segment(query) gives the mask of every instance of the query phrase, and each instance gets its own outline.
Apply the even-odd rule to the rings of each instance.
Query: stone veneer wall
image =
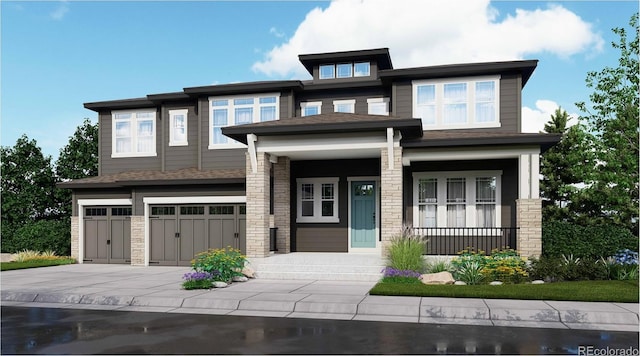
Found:
[[[145,225],[144,216],[131,216],[131,265],[138,266],[145,266]]]
[[[516,202],[516,224],[519,228],[517,238],[517,249],[522,256],[528,258],[541,256],[542,250],[542,199],[518,199]]]
[[[270,164],[265,153],[257,153],[257,172],[254,173],[252,168],[249,154],[247,152],[246,161],[246,241],[246,253],[248,257],[265,257],[269,255],[269,227],[270,179]]]
[[[402,151],[402,147],[394,147],[394,157],[393,168],[389,170],[388,151],[386,147],[381,150],[381,218],[380,222],[381,226],[382,250],[381,252],[383,256],[387,256],[387,249],[391,239],[402,232],[403,222],[403,197],[402,184],[403,180]]]
[[[71,257],[75,259],[79,262],[79,226],[79,217],[77,216],[72,216],[71,219]]]
[[[277,233],[276,246],[279,253],[290,253],[290,238],[291,232],[290,221],[291,215],[290,199],[291,195],[290,172],[290,161],[289,157],[278,157],[278,163],[273,165],[274,173],[274,204],[275,226],[278,228]]]

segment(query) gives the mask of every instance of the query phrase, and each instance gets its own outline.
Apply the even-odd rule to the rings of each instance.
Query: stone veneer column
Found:
[[[72,216],[71,219],[71,257],[75,259],[79,262],[79,217],[77,216]]]
[[[393,165],[391,169],[389,168],[388,151],[386,147],[381,150],[381,216],[380,223],[382,243],[382,256],[387,256],[387,249],[391,239],[402,232],[403,222],[403,199],[402,184],[403,180],[402,151],[402,147],[394,147]]]
[[[131,216],[131,265],[136,266],[145,266],[145,225],[144,216]]]
[[[518,199],[516,202],[516,225],[520,228],[517,233],[517,249],[522,256],[528,258],[541,256],[542,250],[542,203],[541,199]]]
[[[274,173],[274,205],[275,225],[278,229],[277,234],[276,246],[279,253],[290,253],[290,229],[291,207],[290,200],[291,194],[290,171],[290,157],[278,157],[278,163],[273,165]]]
[[[269,254],[269,227],[270,179],[270,164],[265,153],[257,153],[257,171],[254,173],[252,168],[250,155],[247,152],[246,161],[246,231],[246,253],[248,257],[267,257]]]

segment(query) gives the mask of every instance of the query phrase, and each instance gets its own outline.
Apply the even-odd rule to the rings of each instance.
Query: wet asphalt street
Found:
[[[207,315],[42,308],[2,307],[1,350],[2,355],[13,354],[465,354],[578,354],[580,347],[592,346],[596,349],[631,349],[638,353],[638,333],[624,332],[454,325],[276,318]]]

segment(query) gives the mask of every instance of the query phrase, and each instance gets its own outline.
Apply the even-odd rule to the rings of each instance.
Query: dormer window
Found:
[[[361,77],[370,76],[370,62],[349,62],[351,63],[328,64],[319,66],[319,79],[349,78],[356,77]]]

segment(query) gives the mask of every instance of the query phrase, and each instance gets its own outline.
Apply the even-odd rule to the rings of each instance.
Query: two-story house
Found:
[[[175,93],[155,94],[140,98],[86,103],[84,107],[99,113],[99,176],[60,184],[73,190],[72,255],[82,262],[179,265],[188,264],[196,252],[230,245],[241,249],[250,257],[266,257],[275,249],[277,253],[304,252],[385,253],[385,246],[407,226],[428,239],[430,254],[453,254],[469,246],[486,249],[510,246],[528,257],[541,254],[541,201],[539,197],[539,154],[560,140],[558,135],[521,133],[521,92],[537,65],[535,60],[463,64],[394,69],[387,48],[367,50],[299,55],[299,59],[312,76],[311,80],[281,80],[191,87]]]

